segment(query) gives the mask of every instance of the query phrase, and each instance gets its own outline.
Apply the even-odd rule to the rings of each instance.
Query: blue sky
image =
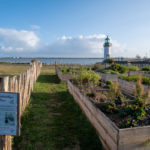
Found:
[[[0,0],[0,48],[1,52],[0,56],[45,56],[54,57],[52,56],[67,57],[103,57],[103,42],[106,34],[110,35],[113,46],[111,52],[112,56],[134,57],[138,54],[142,56],[142,57],[146,55],[150,57],[150,8],[150,0],[77,0]]]

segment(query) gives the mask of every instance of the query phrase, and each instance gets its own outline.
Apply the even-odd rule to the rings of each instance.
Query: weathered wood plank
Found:
[[[97,114],[94,112],[98,112],[99,111],[95,110],[97,108],[88,100],[83,98],[83,97],[80,93],[77,88],[73,86],[73,85],[69,80],[68,83],[68,88],[70,92],[73,96],[75,100],[79,105],[81,109],[84,113],[95,128],[98,133],[98,134],[105,143],[106,143],[107,147],[109,147],[110,150],[117,150],[117,143],[118,143],[117,139],[118,133],[117,129],[115,130],[116,132],[110,130],[113,129],[108,127],[110,126],[105,126],[101,125],[105,123],[105,122],[103,123],[103,120],[105,120],[104,116],[99,119],[103,119],[102,120],[98,120],[97,118]],[[93,111],[94,109],[95,111]]]

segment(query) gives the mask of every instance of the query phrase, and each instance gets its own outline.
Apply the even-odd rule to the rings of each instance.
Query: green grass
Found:
[[[29,64],[11,64],[7,63],[9,64],[5,63],[7,64],[1,64],[0,62],[0,76],[4,76],[9,75],[7,76],[11,75],[9,76],[18,75],[22,72],[24,72],[30,67]]]
[[[138,80],[139,76],[140,75],[133,75],[129,76],[121,76],[120,78],[123,80],[125,80],[129,82],[136,82]],[[150,78],[146,76],[142,76],[142,83],[146,85],[150,85]]]
[[[15,137],[13,143],[13,150],[70,150],[74,148],[74,150],[79,150],[79,148],[82,150],[102,150],[102,147],[96,132],[83,114],[78,106],[74,101],[72,97],[68,92],[65,84],[60,82],[55,73],[52,67],[45,66],[42,70],[42,73],[38,79],[34,87],[34,91],[33,91],[31,96],[30,103],[26,109],[22,118],[22,122],[21,137]]]

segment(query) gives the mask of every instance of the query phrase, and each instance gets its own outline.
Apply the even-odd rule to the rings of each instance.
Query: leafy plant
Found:
[[[121,73],[121,74],[129,72],[128,71],[127,67],[124,66],[119,64],[118,64],[112,64],[110,67],[111,70]]]
[[[97,70],[102,70],[102,65],[101,65],[97,63],[93,65],[92,70],[96,70],[99,71]]]
[[[120,79],[125,80],[131,82],[136,82],[138,80],[139,76],[140,75],[133,75],[131,76],[120,76]],[[142,80],[142,84],[149,85],[150,85],[150,78],[145,76],[141,76]]]
[[[118,109],[114,103],[110,101],[111,102],[106,103],[104,108],[105,110],[105,112],[113,114],[111,113],[117,113],[118,111]]]
[[[94,85],[98,85],[99,80],[101,79],[100,75],[91,70],[87,71],[81,71],[75,78],[75,79],[81,86],[82,84],[85,85],[89,83]]]
[[[131,65],[129,66],[127,66],[128,71],[139,71],[140,70],[139,67]]]
[[[135,97],[138,99],[142,98],[144,87],[143,89],[142,81],[142,77],[140,76],[139,75],[136,83],[136,86]]]
[[[111,81],[106,81],[106,85],[111,86],[112,86],[113,82]]]
[[[150,66],[144,66],[142,69],[142,71],[150,71]]]
[[[104,63],[113,63],[114,62],[114,58],[109,58],[105,60],[104,59]]]

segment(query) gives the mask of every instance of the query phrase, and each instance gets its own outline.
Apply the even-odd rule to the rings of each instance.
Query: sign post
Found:
[[[19,95],[18,93],[4,92],[0,92],[0,135],[6,135],[19,136],[20,134],[20,119],[19,121],[20,117],[18,116],[20,116],[19,111],[20,113],[19,108]]]

